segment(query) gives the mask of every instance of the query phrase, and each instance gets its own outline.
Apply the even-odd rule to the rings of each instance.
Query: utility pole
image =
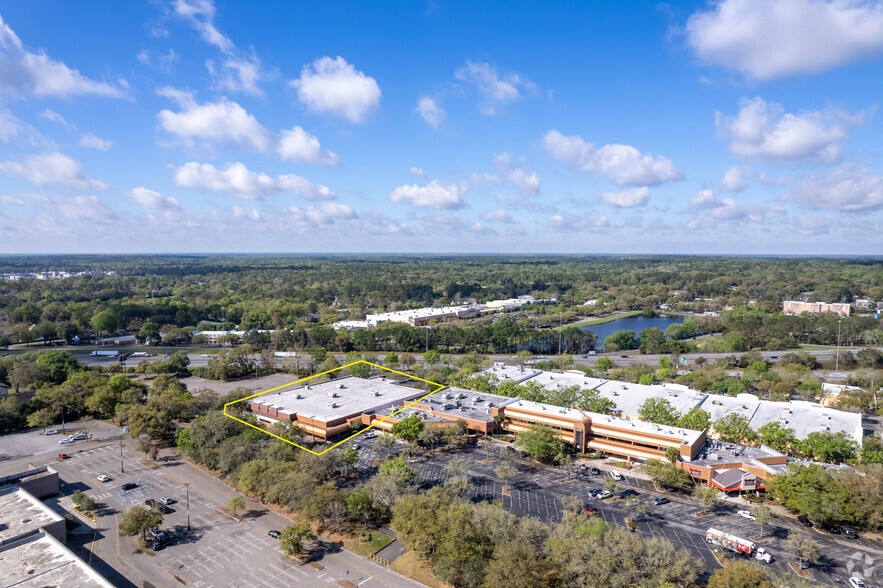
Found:
[[[191,528],[190,524],[189,501],[189,487],[190,483],[185,483],[186,495],[186,499],[187,521],[187,525],[189,531]]]
[[[835,371],[839,371],[839,359],[840,343],[841,327],[842,319],[838,319],[838,329],[837,346],[835,366]]]
[[[124,473],[123,450],[123,438],[121,434],[120,439],[120,461],[121,473]]]
[[[559,326],[558,349],[558,354],[560,357],[562,348],[561,339],[562,335],[563,319],[563,315],[560,311],[559,314]]]
[[[65,406],[63,405],[61,406],[62,424],[62,434],[66,434],[65,427],[65,417],[64,412]]]

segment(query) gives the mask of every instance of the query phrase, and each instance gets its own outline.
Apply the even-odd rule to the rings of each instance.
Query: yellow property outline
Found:
[[[315,455],[319,456],[336,447],[373,428],[378,424],[390,418],[443,389],[447,386],[419,378],[412,375],[362,360],[354,362],[280,386],[237,400],[225,404],[223,414],[230,418]],[[400,409],[385,417],[376,421],[369,426],[363,429],[318,453],[272,433],[261,427],[254,425],[227,413],[227,406],[234,404],[308,380],[355,365],[363,363],[377,368],[405,376],[437,387],[438,388],[404,406]]]

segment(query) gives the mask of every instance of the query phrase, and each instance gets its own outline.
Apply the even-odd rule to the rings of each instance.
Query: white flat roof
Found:
[[[516,400],[505,407],[521,409],[538,414],[546,414],[553,417],[560,416],[574,420],[581,420],[586,417],[590,418],[592,423],[611,426],[624,430],[630,430],[645,433],[670,437],[692,444],[700,438],[702,431],[697,431],[676,427],[662,425],[597,413],[569,408],[564,408],[553,405],[523,400]]]
[[[735,397],[713,394],[708,394],[700,406],[701,409],[708,412],[713,422],[731,413],[738,413],[750,422],[762,402],[752,394],[745,393],[739,394]]]
[[[497,361],[494,366],[485,370],[481,373],[489,374],[495,377],[500,381],[509,380],[520,383],[526,380],[537,376],[543,373],[542,371],[523,366],[512,366],[503,364]]]
[[[538,384],[548,389],[561,389],[576,386],[582,389],[596,389],[608,380],[591,377],[584,374],[571,371],[560,373],[536,370],[538,374],[529,380]]]
[[[775,402],[768,401],[760,401],[760,405],[750,422],[751,427],[756,430],[769,422],[779,420],[785,426],[794,429],[795,436],[799,439],[804,439],[811,433],[815,431],[836,433],[842,431],[855,440],[861,446],[863,435],[862,418],[861,414],[841,411],[825,407],[819,404],[803,401]]]
[[[11,486],[0,491],[0,541],[15,537],[33,530],[39,529],[64,518],[28,492],[24,491],[18,486]]]
[[[45,532],[41,532],[25,543],[13,543],[11,547],[0,548],[0,585],[24,588],[43,588],[51,586],[66,587],[103,588],[113,588],[113,586],[67,548]]]
[[[300,385],[292,386],[251,399],[250,403],[271,406],[285,414],[296,414],[302,417],[327,423],[353,415],[388,407],[393,404],[402,404],[430,393],[430,391],[399,385],[396,381],[382,378],[363,379],[349,376],[315,384]]]
[[[672,384],[644,385],[612,380],[608,380],[601,384],[597,389],[602,396],[614,402],[621,413],[627,415],[638,415],[642,403],[651,398],[660,398],[666,400],[674,409],[683,414],[702,403],[706,395],[686,388],[686,387]]]

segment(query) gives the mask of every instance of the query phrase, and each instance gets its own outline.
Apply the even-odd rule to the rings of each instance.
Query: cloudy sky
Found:
[[[4,0],[0,2],[0,252],[553,252],[883,254],[883,135],[878,105],[883,99],[883,3],[863,0],[726,0],[711,3],[589,2],[248,2],[197,0],[89,1]]]

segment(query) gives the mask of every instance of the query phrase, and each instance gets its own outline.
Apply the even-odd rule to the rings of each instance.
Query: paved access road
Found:
[[[72,535],[68,545],[118,587],[150,587],[185,585],[206,588],[218,587],[241,588],[334,584],[347,579],[359,586],[410,588],[421,585],[369,560],[324,542],[318,558],[319,569],[282,556],[277,540],[268,536],[268,530],[282,530],[291,521],[246,498],[246,505],[251,509],[240,523],[217,511],[237,492],[190,463],[161,451],[157,470],[141,464],[142,454],[136,452],[132,441],[126,436],[123,452],[124,474],[120,472],[120,436],[110,442],[97,442],[79,447],[67,461],[51,462],[64,482],[60,505],[70,508],[70,493],[79,488],[103,505],[95,524],[87,523]],[[151,556],[138,552],[136,538],[118,536],[119,520],[132,506],[143,505],[146,498],[158,499],[163,496],[174,498],[173,513],[166,515],[162,528],[173,532],[177,542]],[[120,487],[127,482],[140,484],[139,488],[125,492]],[[187,482],[189,486],[190,531],[187,528]],[[113,478],[108,482],[99,482],[96,477],[103,474]]]
[[[417,483],[424,489],[443,483],[451,476],[444,470],[445,464],[457,457],[468,462],[468,474],[474,487],[468,498],[474,501],[500,500],[507,510],[519,516],[530,516],[553,525],[561,520],[563,510],[560,498],[564,496],[576,496],[597,509],[606,522],[625,527],[625,518],[631,515],[616,502],[608,503],[590,498],[585,494],[589,488],[603,487],[606,471],[601,476],[579,475],[567,480],[566,472],[524,461],[516,462],[518,471],[510,480],[510,496],[503,495],[503,485],[493,472],[500,463],[495,459],[488,460],[488,448],[465,447],[456,451],[419,459],[413,464],[418,470]],[[759,537],[760,529],[757,524],[736,515],[736,511],[752,507],[730,501],[723,503],[714,515],[698,517],[693,516],[703,509],[695,501],[669,493],[658,493],[650,481],[626,473],[619,487],[636,489],[648,505],[653,498],[664,495],[671,500],[668,504],[652,507],[650,513],[637,520],[638,531],[641,535],[663,537],[704,561],[708,573],[719,567],[705,541],[706,529],[713,527],[747,539]],[[805,532],[820,545],[821,560],[810,569],[818,581],[833,585],[838,578],[844,583],[852,575],[860,577],[873,586],[883,583],[883,543],[862,537],[852,540],[803,528],[793,518],[778,518],[764,528],[764,537],[755,541],[773,554],[772,569],[780,573],[791,573],[786,564],[797,559],[783,548],[782,542],[791,530]],[[385,450],[376,451],[373,440],[355,439],[361,445],[359,466],[369,472],[375,459],[386,455]],[[491,447],[491,459],[496,454]]]

